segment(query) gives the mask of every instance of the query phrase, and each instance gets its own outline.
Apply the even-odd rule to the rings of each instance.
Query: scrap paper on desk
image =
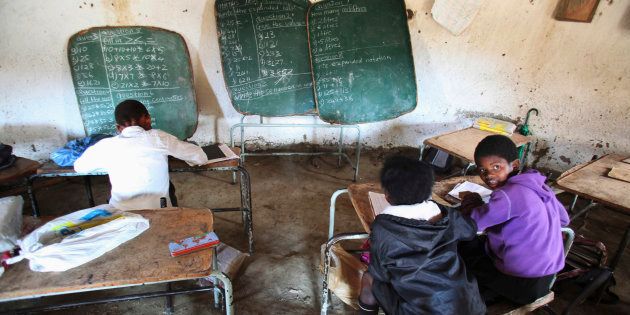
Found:
[[[451,190],[448,195],[458,200],[462,200],[458,197],[460,192],[470,192],[477,193],[481,196],[483,201],[487,204],[493,191],[478,184],[467,181],[465,181],[456,185],[453,190]]]

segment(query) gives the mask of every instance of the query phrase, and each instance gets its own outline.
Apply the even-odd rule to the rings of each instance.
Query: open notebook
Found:
[[[234,153],[227,145],[223,144],[215,144],[211,145],[202,147],[202,149],[206,154],[208,159],[208,163],[213,163],[235,159],[239,159],[239,156]]]

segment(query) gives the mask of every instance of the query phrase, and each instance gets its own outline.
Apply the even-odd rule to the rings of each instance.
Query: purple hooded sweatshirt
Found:
[[[565,207],[557,200],[553,191],[544,183],[545,177],[535,170],[527,170],[508,179],[505,185],[493,191],[490,201],[484,205],[473,209],[471,216],[477,224],[479,230],[485,230],[488,236],[487,249],[488,253],[493,259],[498,270],[509,275],[527,278],[534,278],[554,274],[561,270],[564,266],[563,242],[561,232],[561,226],[568,226],[569,220]]]

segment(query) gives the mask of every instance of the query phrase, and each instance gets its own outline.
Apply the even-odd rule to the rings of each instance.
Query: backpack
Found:
[[[608,256],[607,248],[602,242],[594,240],[588,239],[581,235],[576,235],[572,246],[565,260],[565,269],[557,275],[557,280],[571,279],[577,284],[583,287],[581,293],[572,301],[565,311],[565,315],[574,307],[580,304],[590,297],[595,298],[596,303],[616,304],[620,298],[610,290],[616,283],[614,276],[614,269],[618,260],[616,256],[610,265],[606,265]]]

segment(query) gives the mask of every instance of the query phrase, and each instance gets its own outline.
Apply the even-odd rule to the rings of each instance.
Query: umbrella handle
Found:
[[[529,109],[526,115],[525,122],[524,120],[524,125],[528,125],[529,118],[531,113],[534,111],[537,117],[539,113],[539,110],[535,108],[530,108],[532,109]]]

